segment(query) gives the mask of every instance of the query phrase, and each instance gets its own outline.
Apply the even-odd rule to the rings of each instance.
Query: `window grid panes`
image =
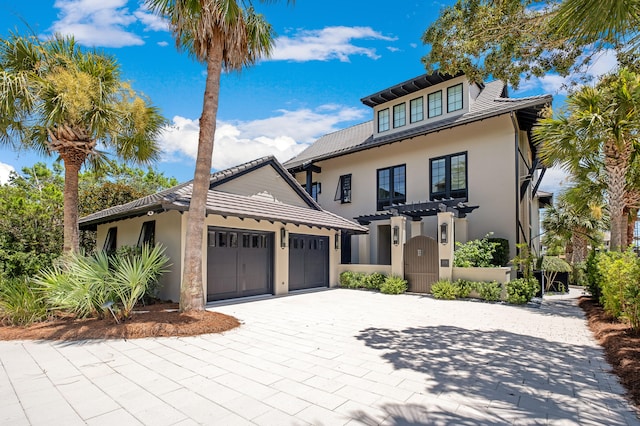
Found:
[[[442,115],[442,91],[438,91],[428,95],[428,117],[433,117]]]
[[[430,163],[431,185],[431,192],[430,196],[431,200],[446,198],[468,198],[467,187],[467,170],[466,166],[467,158],[467,153],[460,153],[438,158],[431,159]]]
[[[423,97],[419,97],[410,101],[410,122],[413,123],[424,120],[423,105]]]
[[[447,90],[448,101],[448,106],[447,111],[450,112],[463,109],[463,86],[461,82],[460,84],[450,87]]]
[[[378,112],[378,132],[383,132],[389,130],[390,123],[389,110],[388,108]]]
[[[394,128],[403,127],[406,123],[406,104],[402,103],[402,104],[395,105],[393,108],[394,120]]]
[[[387,206],[406,202],[406,169],[405,165],[401,165],[383,169],[379,169],[377,178],[378,182],[377,201],[377,210],[382,211],[386,205]]]
[[[347,174],[349,175],[344,175],[340,176],[336,190],[335,196],[334,197],[334,201],[339,201],[342,203],[351,203],[351,174]]]

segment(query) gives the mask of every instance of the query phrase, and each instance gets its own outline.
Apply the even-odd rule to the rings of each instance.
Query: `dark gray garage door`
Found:
[[[208,233],[207,270],[207,300],[212,301],[240,297],[264,294],[269,294],[273,292],[273,233],[210,227]]]
[[[290,234],[289,241],[289,290],[296,290],[320,287],[328,287],[329,237],[297,234]]]

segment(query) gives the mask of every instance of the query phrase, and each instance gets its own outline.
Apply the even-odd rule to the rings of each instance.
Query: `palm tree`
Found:
[[[603,79],[594,87],[585,86],[567,98],[567,113],[557,117],[547,117],[541,120],[534,130],[534,135],[540,146],[540,156],[547,165],[560,165],[570,172],[578,170],[584,162],[602,162],[604,169],[608,207],[610,218],[611,248],[618,251],[624,247],[623,231],[626,235],[624,220],[629,175],[632,169],[632,160],[638,144],[637,136],[640,126],[640,75],[623,68],[616,74]]]
[[[202,114],[200,120],[198,149],[190,205],[188,212],[183,276],[181,285],[180,306],[181,311],[204,310],[202,263],[203,259],[202,243],[206,213],[206,204],[212,160],[221,75],[222,71],[239,71],[244,67],[254,64],[259,58],[270,55],[273,45],[274,33],[271,26],[254,10],[251,0],[145,0],[146,5],[157,14],[168,19],[179,50],[185,50],[197,60],[206,64],[207,70]]]
[[[550,27],[561,37],[566,37],[572,40],[581,40],[587,44],[600,40],[609,43],[617,43],[623,46],[629,51],[637,51],[640,46],[640,1],[636,0],[563,0],[550,21]],[[626,41],[627,36],[631,39]]]
[[[99,143],[106,148],[110,148],[121,158],[145,164],[155,159],[159,152],[155,140],[165,122],[158,110],[134,92],[128,84],[120,79],[119,65],[113,57],[91,51],[82,51],[72,37],[55,36],[43,42],[36,37],[11,34],[7,39],[0,39],[0,143],[24,146],[48,154],[57,153],[63,161],[65,169],[64,198],[64,238],[63,251],[67,253],[79,251],[78,212],[78,173],[87,160],[98,165],[104,155],[96,149]]]

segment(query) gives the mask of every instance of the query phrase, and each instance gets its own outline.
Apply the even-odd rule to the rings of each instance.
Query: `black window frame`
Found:
[[[318,196],[321,192],[321,183],[319,182],[312,182],[311,189],[311,196],[317,203],[318,199]]]
[[[403,127],[406,125],[406,116],[407,118],[406,109],[406,103],[402,102],[393,106],[393,129]],[[398,110],[398,120],[396,120],[396,110]]]
[[[462,198],[466,201],[468,201],[468,155],[467,151],[431,158],[429,164],[429,182],[430,200],[432,201],[445,198]],[[464,156],[465,167],[464,180],[465,187],[463,190],[459,189],[455,190],[451,189],[452,178],[451,169],[451,159],[459,156]],[[435,161],[445,160],[445,190],[434,192],[433,189],[433,165]]]
[[[463,83],[459,83],[459,84],[454,85],[447,88],[447,113],[449,113],[457,111],[464,109],[464,90]],[[457,88],[460,87],[460,107],[455,109],[451,109],[450,95],[449,92],[453,89]]]
[[[427,114],[428,118],[431,118],[443,115],[443,95],[442,90],[438,90],[427,95]],[[440,113],[438,114],[431,114],[431,97],[437,94],[441,95],[440,96]]]
[[[137,247],[141,248],[143,245],[148,244],[152,247],[155,246],[155,239],[156,221],[152,220],[143,222],[137,243]]]
[[[352,197],[352,174],[340,175],[339,179],[338,184],[334,198],[334,201],[339,201],[343,204],[347,203],[351,203]]]
[[[424,98],[425,97],[421,96],[410,100],[409,105],[410,114],[409,112],[410,121],[410,124],[422,121],[424,120]],[[421,106],[419,114],[420,118],[415,118],[414,120],[414,102],[418,102],[416,101],[421,101],[420,106]],[[419,115],[416,112],[415,116]]]
[[[406,164],[401,164],[376,170],[376,211],[383,211],[384,207],[396,204],[406,203],[407,184],[406,177]],[[380,173],[384,171],[389,171],[389,189],[388,193],[390,194],[388,198],[380,199]],[[403,171],[404,193],[400,196],[391,195],[396,193],[395,182],[394,175],[395,177],[395,170],[400,169],[401,167]]]
[[[103,246],[103,251],[109,253],[114,253],[117,249],[117,227],[112,227],[108,229]]]
[[[377,114],[378,133],[380,133],[385,132],[390,130],[391,122],[390,113],[389,108],[384,108],[386,109],[379,110]],[[386,112],[386,128],[381,128],[381,114],[383,113]]]

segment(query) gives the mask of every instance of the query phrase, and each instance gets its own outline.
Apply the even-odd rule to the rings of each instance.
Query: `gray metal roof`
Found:
[[[315,162],[391,143],[410,138],[443,130],[515,111],[521,124],[524,128],[530,127],[537,118],[539,111],[546,105],[551,103],[552,95],[546,95],[518,98],[506,98],[506,85],[501,81],[497,80],[480,87],[481,91],[468,112],[454,117],[428,122],[421,126],[407,128],[403,131],[395,132],[382,136],[373,137],[373,120],[323,136],[308,148],[283,164],[289,170],[295,170],[301,167],[304,163]]]
[[[207,199],[207,214],[245,218],[303,225],[314,227],[344,230],[359,233],[367,232],[367,228],[322,209],[274,157],[268,156],[228,169],[214,173],[210,176],[210,188]],[[192,191],[192,180],[179,185],[125,204],[112,207],[81,218],[79,222],[81,229],[94,229],[99,224],[144,215],[151,211],[158,212],[173,210],[183,211],[188,210]],[[246,196],[215,190],[216,186],[263,166],[272,166],[306,203],[308,207],[292,206],[261,195]]]

